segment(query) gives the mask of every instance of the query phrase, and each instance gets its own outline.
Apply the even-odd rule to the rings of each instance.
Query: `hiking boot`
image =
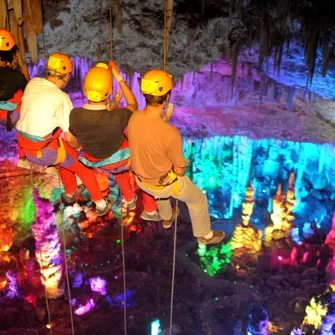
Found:
[[[162,220],[162,219],[159,215],[157,211],[156,210],[154,214],[150,214],[145,211],[144,210],[141,214],[141,218],[147,221],[153,221],[158,222]]]
[[[77,190],[74,195],[69,195],[65,193],[62,193],[62,198],[63,202],[67,205],[72,205],[76,203],[76,197],[81,194],[83,193],[86,188],[83,184],[79,184]]]
[[[134,197],[132,201],[130,202],[126,202],[127,204],[127,209],[131,211],[136,209],[136,203],[138,198],[136,193],[135,195],[134,193]]]
[[[203,244],[215,244],[220,242],[224,239],[225,235],[226,234],[222,231],[213,231],[213,236],[211,238],[207,239],[203,237],[199,237],[198,239],[198,243]]]
[[[163,227],[167,229],[171,227],[173,222],[179,214],[179,209],[177,208],[173,208],[172,211],[172,215],[171,219],[167,220],[163,220]]]
[[[96,207],[96,212],[97,216],[103,216],[107,214],[111,209],[114,202],[113,198],[109,197],[105,197],[104,199],[106,203],[106,206],[103,208]]]

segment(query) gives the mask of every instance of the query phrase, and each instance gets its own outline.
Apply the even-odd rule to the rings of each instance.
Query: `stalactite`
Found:
[[[315,68],[315,64],[317,56],[318,40],[319,40],[320,32],[318,25],[314,23],[310,23],[308,26],[306,34],[307,36],[307,40],[305,46],[305,50],[306,62],[308,67],[309,75],[309,81],[311,85]]]
[[[237,42],[232,48],[232,65],[231,84],[231,97],[233,97],[234,93],[234,86],[236,77],[236,73],[238,64],[238,59],[240,47],[240,42]]]
[[[41,1],[42,0],[30,0],[26,2],[31,21],[32,26],[34,31],[36,35],[39,35],[43,30],[43,29],[42,6]]]
[[[17,24],[21,26],[23,22],[23,7],[22,0],[12,0],[13,11],[15,15],[15,17]],[[12,29],[12,26],[11,27]]]
[[[329,37],[330,39],[329,32],[329,24],[328,20],[325,24],[323,40],[323,44],[322,59],[323,60],[322,65],[322,75],[323,77],[326,75],[329,63],[329,60],[331,55],[329,45]]]
[[[6,28],[7,24],[7,0],[0,0],[0,28]]]
[[[292,110],[294,97],[296,88],[292,86],[288,88],[287,103],[286,105],[287,109]]]
[[[269,35],[270,35],[269,31],[269,27],[268,20],[265,18],[263,18],[262,27],[261,25],[260,34],[260,38],[259,57],[259,66],[261,69],[264,61],[265,56],[266,57],[268,57],[269,53]]]
[[[30,0],[24,0],[24,5],[23,9],[24,15],[24,26],[26,31],[27,43],[28,47],[31,57],[33,63],[37,64],[38,60],[37,39],[36,34],[33,27],[32,20],[28,8],[29,8],[29,4],[28,4]]]
[[[115,19],[117,29],[120,34],[122,34],[123,30],[122,16],[122,11],[121,7],[120,0],[114,0]]]

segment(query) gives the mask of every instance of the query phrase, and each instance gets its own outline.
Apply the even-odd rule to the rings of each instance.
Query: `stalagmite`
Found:
[[[62,274],[62,263],[60,257],[61,246],[56,225],[53,223],[55,222],[54,207],[49,201],[39,198],[39,192],[35,187],[33,194],[34,201],[36,206],[37,214],[35,221],[32,226],[32,229],[34,233],[36,248],[35,252],[37,261],[40,265],[41,276],[41,280],[45,287],[48,298],[55,299],[62,295],[64,291],[61,284]]]
[[[255,227],[249,224],[249,221],[252,214],[254,203],[253,195],[254,191],[251,183],[250,183],[246,193],[245,198],[242,204],[242,225],[237,225],[234,231],[232,239],[231,246],[233,250],[238,249],[244,247],[248,253],[252,253],[260,251],[262,242],[261,243],[262,234],[261,230],[256,231]]]
[[[294,218],[294,214],[293,211],[296,200],[295,197],[295,187],[294,189],[295,176],[293,172],[290,174],[289,181],[289,185],[288,190],[286,195],[286,199],[285,206],[286,204],[287,215],[286,217],[288,224],[290,224],[292,228],[293,224]]]

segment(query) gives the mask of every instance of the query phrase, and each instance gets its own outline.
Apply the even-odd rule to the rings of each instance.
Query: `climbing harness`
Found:
[[[19,138],[21,147],[25,153],[31,156],[36,156],[39,160],[42,156],[42,150],[48,147],[54,147],[51,149],[57,150],[57,156],[56,161],[51,165],[56,165],[61,163],[65,161],[66,156],[66,152],[63,141],[60,136],[61,132],[62,132],[61,128],[58,128],[50,135],[46,137],[42,137],[28,134],[24,132],[17,129],[17,134]]]
[[[166,175],[168,176],[170,181],[168,184],[160,185],[153,185],[141,180],[141,178],[137,176],[138,179],[142,184],[150,189],[155,190],[162,190],[170,186],[170,185],[174,185],[173,186],[172,194],[175,196],[177,195],[179,191],[178,188],[179,184],[177,176],[173,171],[171,171]]]
[[[128,147],[123,149],[119,150],[116,152],[111,156],[105,159],[94,162],[91,161],[85,158],[82,154],[82,153],[79,154],[78,159],[84,164],[90,167],[94,167],[97,168],[105,166],[110,164],[114,164],[123,160],[128,159],[126,166],[130,165],[129,164],[130,151]]]

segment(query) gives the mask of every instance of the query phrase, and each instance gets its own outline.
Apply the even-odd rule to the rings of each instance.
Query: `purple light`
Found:
[[[106,287],[106,280],[99,277],[95,277],[89,279],[91,289],[93,292],[97,292],[101,294],[101,295],[105,295],[107,294]]]
[[[282,256],[278,256],[278,260],[281,261],[282,261],[283,257]]]
[[[73,312],[77,315],[81,315],[85,314],[91,310],[95,307],[95,304],[93,299],[91,299],[83,306],[81,306]]]

